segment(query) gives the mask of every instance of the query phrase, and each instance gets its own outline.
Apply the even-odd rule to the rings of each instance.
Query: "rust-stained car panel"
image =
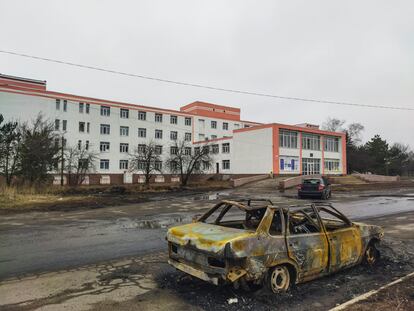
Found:
[[[226,201],[220,202],[194,223],[173,227],[168,230],[167,237],[169,248],[169,264],[184,272],[216,285],[225,282],[232,283],[236,286],[252,283],[265,283],[275,292],[288,289],[291,284],[307,281],[358,264],[363,260],[371,264],[379,257],[375,245],[383,236],[381,227],[352,222],[330,204],[316,204],[301,206],[279,207],[266,200],[249,200],[244,202]]]

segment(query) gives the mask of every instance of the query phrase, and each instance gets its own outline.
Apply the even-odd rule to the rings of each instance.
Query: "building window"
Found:
[[[129,117],[129,110],[127,109],[122,109],[121,107],[120,112],[120,117],[123,118],[128,119]]]
[[[90,131],[90,122],[87,122],[87,133],[91,132]]]
[[[85,131],[85,122],[79,122],[79,131],[80,133],[84,133]]]
[[[128,153],[129,149],[129,144],[127,143],[121,143],[120,146],[120,152],[123,153]]]
[[[185,125],[187,126],[191,126],[192,122],[192,121],[190,117],[185,117]]]
[[[199,141],[204,141],[205,139],[205,134],[199,134]]]
[[[205,126],[205,120],[203,119],[198,119],[199,123],[199,127],[202,128],[206,127]]]
[[[88,150],[89,150],[89,140],[86,140],[85,145],[85,149]]]
[[[177,116],[171,115],[170,118],[170,123],[173,124],[177,124],[178,118]]]
[[[223,143],[222,146],[222,153],[229,153],[230,151],[230,143]]]
[[[206,161],[204,161],[202,162],[203,166],[203,170],[209,170],[210,168],[210,162]]]
[[[212,129],[216,129],[217,127],[217,121],[211,121],[211,127]]]
[[[157,130],[156,128],[155,133],[155,139],[162,139],[162,132],[164,131],[160,130]]]
[[[110,125],[108,124],[101,124],[100,127],[100,133],[105,135],[109,135],[110,133]]]
[[[244,128],[249,128],[251,126],[247,124],[246,125],[245,123]]]
[[[228,130],[228,123],[227,122],[223,122],[223,130]]]
[[[282,156],[280,158],[280,171],[298,171],[299,169],[299,159],[298,157],[294,157]]]
[[[170,134],[170,139],[173,140],[177,140],[178,135],[177,131],[171,131]]]
[[[162,161],[155,161],[154,165],[156,170],[161,171],[162,169]]]
[[[84,103],[81,103],[80,101],[79,106],[79,113],[83,113],[84,111]]]
[[[282,128],[279,133],[279,146],[285,148],[298,148],[298,133],[293,131],[286,130],[282,130]]]
[[[57,132],[60,128],[60,120],[59,119],[55,119],[55,129]]]
[[[86,106],[86,114],[89,114],[90,112],[90,104],[87,103]]]
[[[146,120],[146,112],[142,111],[139,111],[138,114],[138,119],[144,121]]]
[[[157,155],[161,155],[162,153],[162,146],[160,145],[156,145],[154,149],[155,154]]]
[[[146,151],[147,146],[144,144],[139,144],[138,147],[138,153],[140,154],[144,154]]]
[[[211,139],[217,139],[217,135],[211,135]]]
[[[120,126],[120,136],[129,136],[129,127],[127,126]]]
[[[239,129],[240,128],[240,124],[234,124],[234,129]]]
[[[338,152],[339,150],[339,138],[337,137],[324,137],[324,150],[330,152]]]
[[[81,150],[81,146],[82,142],[81,140],[78,140],[78,146],[77,144],[78,150]]]
[[[171,146],[170,149],[170,154],[173,155],[177,155],[178,153],[178,147],[176,146]]]
[[[109,160],[107,159],[101,159],[100,162],[100,169],[103,170],[109,170]]]
[[[162,114],[156,113],[155,116],[155,122],[162,122]]]
[[[320,136],[311,134],[302,134],[302,148],[308,150],[320,150]]]
[[[191,155],[191,147],[185,147],[184,150],[184,154],[187,155]]]
[[[62,130],[65,131],[67,130],[67,120],[63,120],[62,123]]]
[[[64,100],[63,103],[63,111],[66,112],[67,110],[67,100]]]
[[[100,152],[108,152],[110,149],[110,143],[108,142],[100,142]]]
[[[325,159],[324,161],[324,165],[325,171],[332,172],[339,172],[340,170],[340,160],[338,159]]]
[[[110,116],[110,107],[106,106],[101,106],[100,112],[101,114],[101,116]]]
[[[146,136],[146,129],[144,128],[139,128],[138,131],[138,137],[140,137],[145,138]]]
[[[230,160],[222,160],[222,169],[225,170],[229,170],[230,168]]]
[[[191,133],[185,133],[185,135],[184,140],[187,141],[191,141]]]
[[[214,144],[213,146],[212,144],[212,153],[214,154],[218,154],[219,152],[219,145],[218,144]]]
[[[56,110],[60,110],[60,99],[56,99]]]
[[[128,160],[120,160],[119,163],[119,169],[122,170],[127,170],[128,168]]]

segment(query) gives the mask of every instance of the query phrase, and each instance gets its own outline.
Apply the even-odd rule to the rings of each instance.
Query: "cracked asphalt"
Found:
[[[375,196],[379,193],[335,193],[332,202],[349,217],[385,225],[387,238],[384,247],[385,256],[381,265],[370,271],[359,267],[313,282],[303,284],[284,297],[269,297],[261,292],[251,293],[235,292],[230,288],[216,288],[197,280],[190,279],[166,265],[166,251],[165,232],[169,226],[187,222],[210,207],[220,198],[268,197],[279,204],[293,204],[297,202],[291,193],[280,194],[274,189],[277,181],[268,180],[219,193],[208,193],[157,201],[85,211],[63,212],[37,212],[2,216],[0,220],[0,310],[111,310],[115,309],[130,310],[171,310],[250,309],[245,306],[267,311],[275,302],[284,309],[303,310],[311,306],[313,310],[324,310],[370,287],[374,287],[413,269],[414,198],[412,193],[405,192],[400,196]],[[226,299],[238,296],[238,303],[229,305]],[[316,299],[310,295],[310,289],[325,299]],[[303,297],[299,302],[296,295]],[[309,300],[306,305],[303,300]]]

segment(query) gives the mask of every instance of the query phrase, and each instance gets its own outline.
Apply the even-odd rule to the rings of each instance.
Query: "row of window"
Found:
[[[110,162],[109,159],[101,159],[100,162],[100,169],[103,170],[109,170],[109,166]],[[119,160],[119,169],[124,170],[128,170],[129,166],[129,161],[127,160]],[[222,169],[225,170],[229,170],[230,168],[230,160],[222,160]],[[163,166],[163,162],[161,161],[156,161],[154,164],[156,170],[162,171]],[[138,169],[141,170],[145,170],[146,165],[147,163],[143,161],[140,161],[136,164],[138,164]],[[210,169],[210,163],[208,162],[204,162],[203,160],[203,169],[206,170]]]
[[[90,114],[90,104],[79,102],[79,113],[83,113]],[[111,107],[100,105],[100,116],[111,116]],[[124,108],[120,108],[120,118],[129,119],[129,109]],[[147,121],[147,112],[143,111],[138,111],[138,120]],[[155,122],[162,123],[163,121],[163,114],[159,113],[155,113],[154,118]],[[170,115],[170,124],[178,124],[178,116],[174,115]],[[185,117],[184,123],[187,127],[192,125],[192,117]],[[222,122],[222,130],[229,130],[229,122]],[[217,129],[218,124],[217,121],[212,120],[210,124],[212,129]],[[60,110],[61,106],[61,100],[56,98],[56,110]],[[67,100],[63,100],[63,111],[67,112]],[[200,126],[204,127],[205,119],[199,119]],[[234,124],[234,128],[237,129],[240,127],[240,124]],[[247,125],[243,125],[246,128],[251,126]]]
[[[100,111],[101,116],[110,116],[111,111],[111,107],[107,106],[101,106]],[[129,109],[124,108],[120,108],[120,118],[127,119],[129,118]],[[138,111],[138,120],[146,121],[147,119],[147,113],[144,111]],[[158,123],[162,123],[163,121],[163,114],[159,113],[155,113],[154,117],[154,121]],[[174,115],[170,115],[170,124],[178,124],[178,116]],[[185,126],[191,126],[192,122],[192,121],[191,117],[185,117],[184,122]]]
[[[100,142],[100,152],[110,152],[110,142]],[[120,143],[120,153],[129,153],[129,143]],[[211,146],[208,152],[215,154],[219,154],[219,146],[220,145],[216,144]],[[225,142],[222,146],[222,153],[230,153],[230,144]],[[155,154],[160,155],[162,154],[163,146],[161,145],[156,145],[154,149]],[[138,144],[138,153],[145,153],[147,145],[143,144]],[[179,150],[177,146],[170,146],[170,154],[174,155],[178,154]],[[183,152],[187,155],[192,155],[192,147],[185,147]],[[194,151],[197,155],[201,151],[201,147],[194,147]],[[81,139],[78,142],[78,148],[81,149]],[[89,141],[86,141],[87,145],[86,149],[90,148],[89,147]]]
[[[298,148],[298,132],[286,130],[280,130],[279,135],[279,146],[285,148]],[[303,133],[302,136],[302,148],[306,150],[321,150],[321,143],[320,145],[321,136],[312,134],[307,134]],[[324,145],[324,150],[331,152],[339,152],[339,137],[323,137]]]

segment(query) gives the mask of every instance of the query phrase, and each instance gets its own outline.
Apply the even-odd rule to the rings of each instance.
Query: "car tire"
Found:
[[[321,199],[323,200],[327,200],[328,197],[327,196],[326,192],[323,192],[321,195]]]
[[[368,245],[365,251],[364,258],[364,264],[371,266],[375,265],[378,261],[380,257],[380,253],[376,246],[376,243],[372,241],[368,244]]]
[[[288,291],[291,285],[291,278],[289,270],[287,266],[283,265],[278,265],[269,270],[266,280],[266,284],[268,289],[272,292],[275,293],[279,293]]]

